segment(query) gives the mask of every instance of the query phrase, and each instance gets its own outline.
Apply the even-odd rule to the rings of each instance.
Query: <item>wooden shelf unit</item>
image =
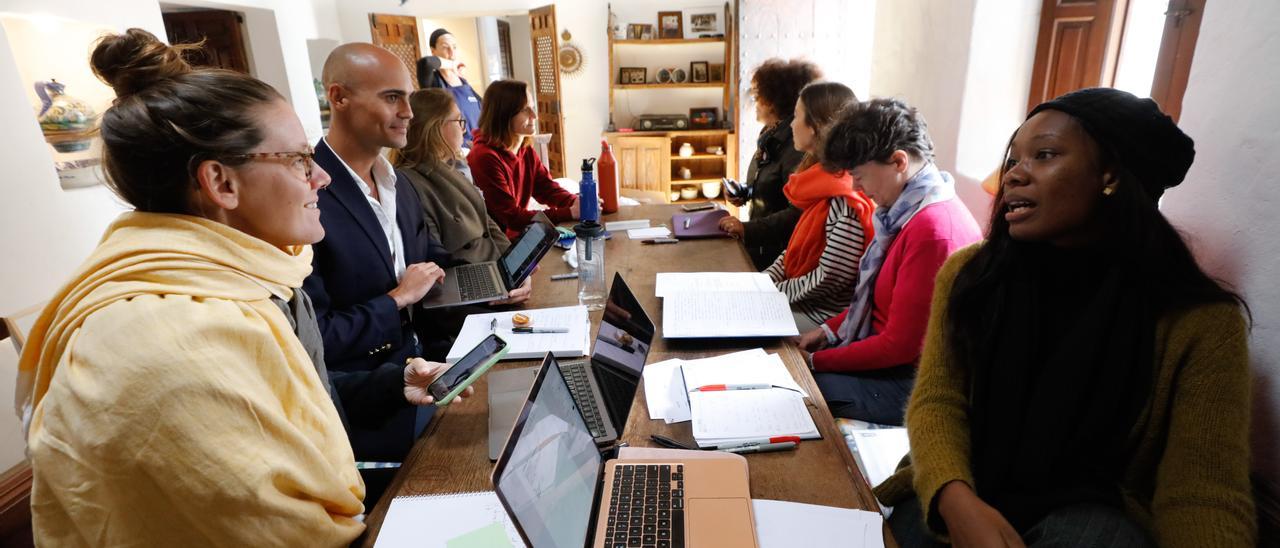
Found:
[[[709,130],[629,132],[605,132],[605,137],[613,147],[619,170],[619,184],[621,188],[660,193],[670,203],[685,201],[671,198],[671,193],[679,191],[681,187],[711,183],[719,185],[722,177],[732,176],[737,173],[737,142],[731,130]],[[694,146],[695,154],[689,157],[679,157],[679,150],[684,142]],[[724,154],[705,153],[707,147],[722,147]],[[682,175],[682,168],[690,169],[690,177],[686,180]],[[691,201],[706,200],[700,188],[698,198]]]
[[[617,38],[606,24],[609,49],[609,112],[611,121],[617,120],[614,97],[619,93],[639,93],[648,90],[691,89],[721,89],[721,101],[718,124],[730,115],[736,120],[737,108],[736,31],[734,14],[737,3],[724,2],[724,33],[723,37],[637,40]],[[734,129],[693,129],[695,130],[605,132],[604,137],[612,144],[619,168],[619,185],[623,189],[660,193],[671,203],[707,200],[699,188],[699,196],[695,200],[671,199],[671,193],[688,186],[709,183],[719,184],[723,177],[738,178],[737,137]],[[723,80],[718,82],[706,82],[623,84],[619,81],[619,64],[615,54],[617,48],[641,48],[657,50],[708,44],[723,44]],[[687,157],[679,157],[679,148],[685,141],[694,146],[694,155]],[[721,147],[723,154],[707,153],[707,147]],[[681,169],[690,170],[690,177],[685,180]],[[717,194],[715,200],[723,200],[723,194]]]

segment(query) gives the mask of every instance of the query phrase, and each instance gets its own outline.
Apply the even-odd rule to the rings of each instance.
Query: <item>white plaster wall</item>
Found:
[[[527,14],[521,15],[511,15],[500,17],[510,25],[510,37],[512,49],[513,78],[531,83],[535,78],[533,66],[530,27],[530,21]],[[607,67],[607,60],[599,55],[583,56],[587,63],[604,63]],[[579,81],[585,79],[585,74],[580,74],[572,79],[572,87],[583,85]],[[574,42],[579,42],[581,37],[577,34],[585,31],[578,30],[573,33]]]
[[[1196,140],[1197,157],[1185,182],[1165,195],[1161,208],[1173,223],[1188,236],[1202,265],[1243,293],[1252,310],[1254,324],[1250,340],[1251,364],[1254,376],[1253,453],[1255,474],[1274,493],[1280,493],[1280,323],[1280,286],[1275,281],[1280,273],[1280,223],[1275,212],[1280,205],[1280,188],[1274,179],[1280,168],[1280,109],[1275,101],[1280,79],[1274,60],[1280,56],[1280,40],[1276,39],[1274,23],[1280,20],[1280,4],[1270,0],[1244,0],[1230,5],[1210,4],[1203,16],[1180,121],[1181,127]]]
[[[878,1],[874,0],[742,0],[739,33],[739,146],[740,177],[746,177],[746,167],[755,151],[755,139],[762,127],[755,119],[754,104],[746,97],[753,72],[764,61],[770,58],[804,58],[820,66],[826,80],[840,82],[850,87],[860,99],[866,99],[871,92],[873,50]]]

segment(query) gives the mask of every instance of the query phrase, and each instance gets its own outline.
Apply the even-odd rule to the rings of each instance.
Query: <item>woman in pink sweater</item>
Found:
[[[858,283],[849,309],[817,328],[804,334],[795,342],[810,358],[817,382],[835,416],[882,424],[901,425],[925,334],[935,275],[950,254],[981,239],[980,229],[968,210],[955,195],[953,178],[933,165],[933,149],[923,117],[913,108],[897,99],[876,99],[849,108],[830,130],[824,145],[824,162],[831,171],[849,170],[856,186],[879,205],[874,215],[875,237],[861,259]]]

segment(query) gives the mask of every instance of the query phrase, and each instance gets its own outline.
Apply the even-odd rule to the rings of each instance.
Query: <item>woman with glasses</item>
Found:
[[[413,118],[408,129],[408,145],[396,153],[394,162],[408,178],[421,198],[426,222],[431,233],[437,237],[454,258],[473,263],[497,260],[511,244],[503,230],[489,217],[482,195],[470,179],[470,170],[461,151],[466,122],[449,93],[439,88],[416,91],[410,97]]]
[[[490,215],[509,237],[516,237],[537,212],[527,209],[531,198],[549,207],[546,213],[552,222],[558,223],[573,220],[579,217],[577,197],[554,181],[528,141],[537,130],[537,116],[528,84],[518,80],[501,80],[491,84],[485,92],[478,128],[474,133],[473,147],[467,158],[475,184],[481,190]]]
[[[328,373],[310,300],[298,288],[311,270],[311,244],[324,237],[316,199],[330,177],[313,163],[307,137],[290,105],[269,85],[239,72],[192,68],[182,58],[183,46],[166,46],[145,30],[131,29],[124,34],[103,36],[91,54],[91,68],[118,96],[102,117],[103,161],[111,188],[135,209],[112,222],[96,249],[39,316],[20,360],[16,405],[24,424],[33,471],[32,506],[34,537],[48,545],[347,545],[361,533],[365,486],[356,467],[343,420],[377,420],[379,409],[432,402],[425,388],[444,366],[419,360],[355,374]],[[340,404],[345,397],[359,401],[347,415]]]
[[[748,195],[730,199],[737,205],[750,204],[750,221],[743,223],[733,217],[724,217],[719,225],[721,229],[742,240],[757,270],[766,269],[784,250],[801,215],[801,210],[792,206],[782,189],[804,158],[804,153],[795,148],[791,125],[795,106],[803,87],[823,77],[820,69],[813,63],[801,60],[785,60],[774,58],[765,61],[752,75],[750,93],[754,101],[757,120],[764,126],[757,139],[757,149],[749,164],[745,186]]]

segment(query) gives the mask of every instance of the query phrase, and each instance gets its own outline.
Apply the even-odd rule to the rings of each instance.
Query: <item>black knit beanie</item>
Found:
[[[1152,99],[1141,99],[1125,91],[1109,88],[1087,88],[1067,93],[1037,106],[1029,113],[1028,119],[1039,112],[1050,109],[1066,113],[1077,119],[1088,133],[1103,147],[1116,153],[1118,162],[1138,179],[1148,196],[1154,201],[1161,197],[1165,189],[1174,187],[1182,182],[1194,159],[1194,141],[1179,129],[1173,120],[1161,111]]]

